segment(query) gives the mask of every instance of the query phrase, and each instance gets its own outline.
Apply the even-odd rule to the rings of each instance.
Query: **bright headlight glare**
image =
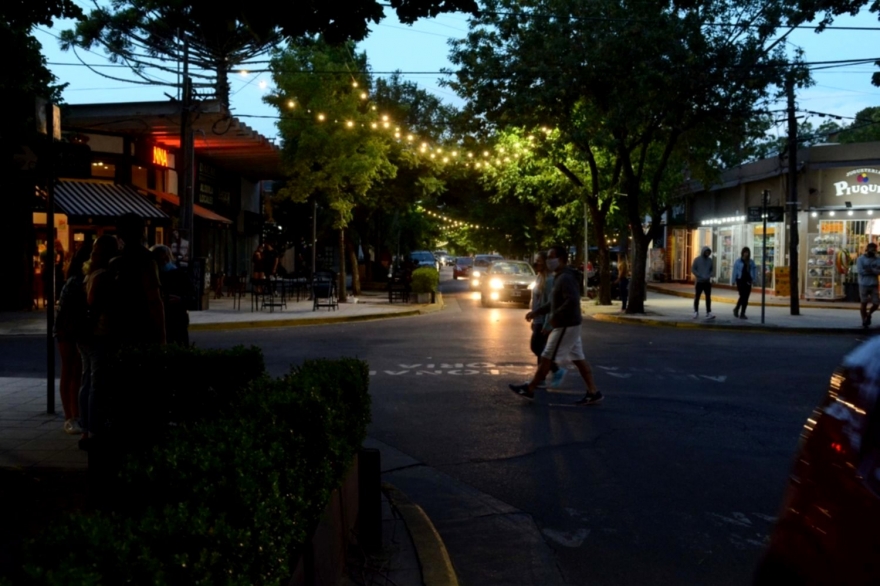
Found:
[[[526,287],[530,290],[534,290],[535,286],[536,288],[536,283],[537,282],[533,281]]]
[[[474,277],[478,277],[480,276],[480,272],[478,270],[474,270],[472,273],[473,278]]]
[[[473,279],[472,281],[472,285],[475,286],[479,286],[479,279]]]
[[[503,283],[500,279],[494,278],[496,279],[491,279],[489,283],[490,288],[495,289],[502,289],[503,287]]]

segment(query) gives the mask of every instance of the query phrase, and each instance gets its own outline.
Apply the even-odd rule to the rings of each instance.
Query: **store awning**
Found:
[[[55,187],[55,202],[57,207],[70,216],[96,218],[119,217],[127,213],[133,213],[143,218],[167,219],[168,216],[130,186],[90,180],[60,180]]]
[[[229,219],[195,203],[193,206],[193,214],[196,216],[206,220],[228,224],[234,223]],[[180,197],[177,195],[151,189],[144,190],[160,199],[166,201],[175,206],[180,206]]]
[[[278,179],[284,176],[281,169],[281,149],[270,140],[233,116],[226,106],[215,100],[199,101],[193,113],[194,148],[197,156],[220,168],[238,173],[245,177],[256,181]],[[138,136],[147,135],[160,146],[170,149],[177,149],[180,145],[180,125],[181,115],[179,102],[161,102],[110,103],[102,104],[67,104],[64,109],[62,127],[86,132],[93,131],[120,133]]]

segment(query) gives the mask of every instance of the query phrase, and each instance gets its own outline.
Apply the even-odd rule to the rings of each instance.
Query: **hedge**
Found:
[[[437,292],[439,285],[439,273],[435,268],[429,267],[416,268],[412,273],[411,286],[411,291],[415,293],[424,293]]]
[[[266,584],[285,584],[291,577],[297,554],[324,509],[332,491],[338,487],[363,441],[370,418],[367,363],[352,359],[308,361],[278,380],[254,373],[263,356],[255,349],[238,348],[228,351],[206,351],[182,349],[127,351],[120,356],[122,364],[150,364],[160,373],[178,372],[184,375],[161,393],[168,401],[169,426],[157,439],[123,452],[113,488],[123,497],[116,508],[73,515],[29,545],[24,566],[28,584],[54,585],[85,584]],[[189,359],[214,363],[229,379],[212,372],[203,379],[185,374]],[[197,397],[226,403],[199,407]],[[235,372],[235,364],[253,370]],[[189,383],[194,396],[184,395]],[[210,385],[197,383],[195,379],[212,381]],[[114,411],[124,402],[114,402]]]

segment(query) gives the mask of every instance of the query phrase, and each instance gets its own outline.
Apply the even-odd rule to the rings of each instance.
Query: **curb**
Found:
[[[633,318],[608,314],[594,314],[590,317],[596,320],[605,322],[632,325],[638,325],[684,329],[735,330],[742,332],[801,334],[855,334],[866,331],[862,328],[818,328],[814,327],[802,328],[796,328],[780,326],[758,325],[741,326],[720,324],[708,324],[678,321],[667,321],[656,319],[637,317]]]
[[[195,324],[190,324],[189,331],[215,331],[279,327],[295,327],[369,321],[431,314],[442,310],[445,306],[442,295],[437,292],[436,303],[422,306],[414,309],[391,313],[381,314],[368,314],[355,316],[333,317],[321,317],[280,320],[258,320],[239,322],[222,322]]]
[[[657,293],[690,299],[694,299],[694,293],[682,291],[666,289],[651,285],[647,285],[647,290]],[[806,304],[801,300],[801,307],[820,309],[851,310],[851,311],[860,309],[857,307],[838,307],[828,308],[811,304]],[[714,303],[734,304],[736,300],[723,297],[713,296],[712,301]],[[790,307],[789,303],[769,302],[765,302],[765,307]],[[754,303],[749,304],[754,306]]]
[[[405,494],[391,484],[383,482],[382,487],[392,505],[401,515],[411,537],[420,565],[424,586],[458,586],[459,584],[453,565],[440,535],[423,509],[409,500]]]

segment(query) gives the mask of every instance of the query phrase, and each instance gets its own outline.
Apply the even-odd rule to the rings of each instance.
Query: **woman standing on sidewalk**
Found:
[[[744,247],[741,252],[741,257],[734,262],[733,273],[739,294],[739,298],[733,312],[735,317],[742,319],[747,319],[746,314],[746,310],[753,283],[756,278],[756,263],[751,259],[749,247]]]
[[[88,449],[88,442],[102,428],[101,401],[106,401],[102,369],[111,345],[112,322],[111,311],[114,298],[113,276],[108,271],[110,260],[119,254],[119,244],[115,236],[103,235],[96,240],[86,269],[85,288],[88,305],[89,321],[86,339],[79,344],[83,369],[82,384],[79,396],[81,424],[83,436],[80,442],[80,449]]]

